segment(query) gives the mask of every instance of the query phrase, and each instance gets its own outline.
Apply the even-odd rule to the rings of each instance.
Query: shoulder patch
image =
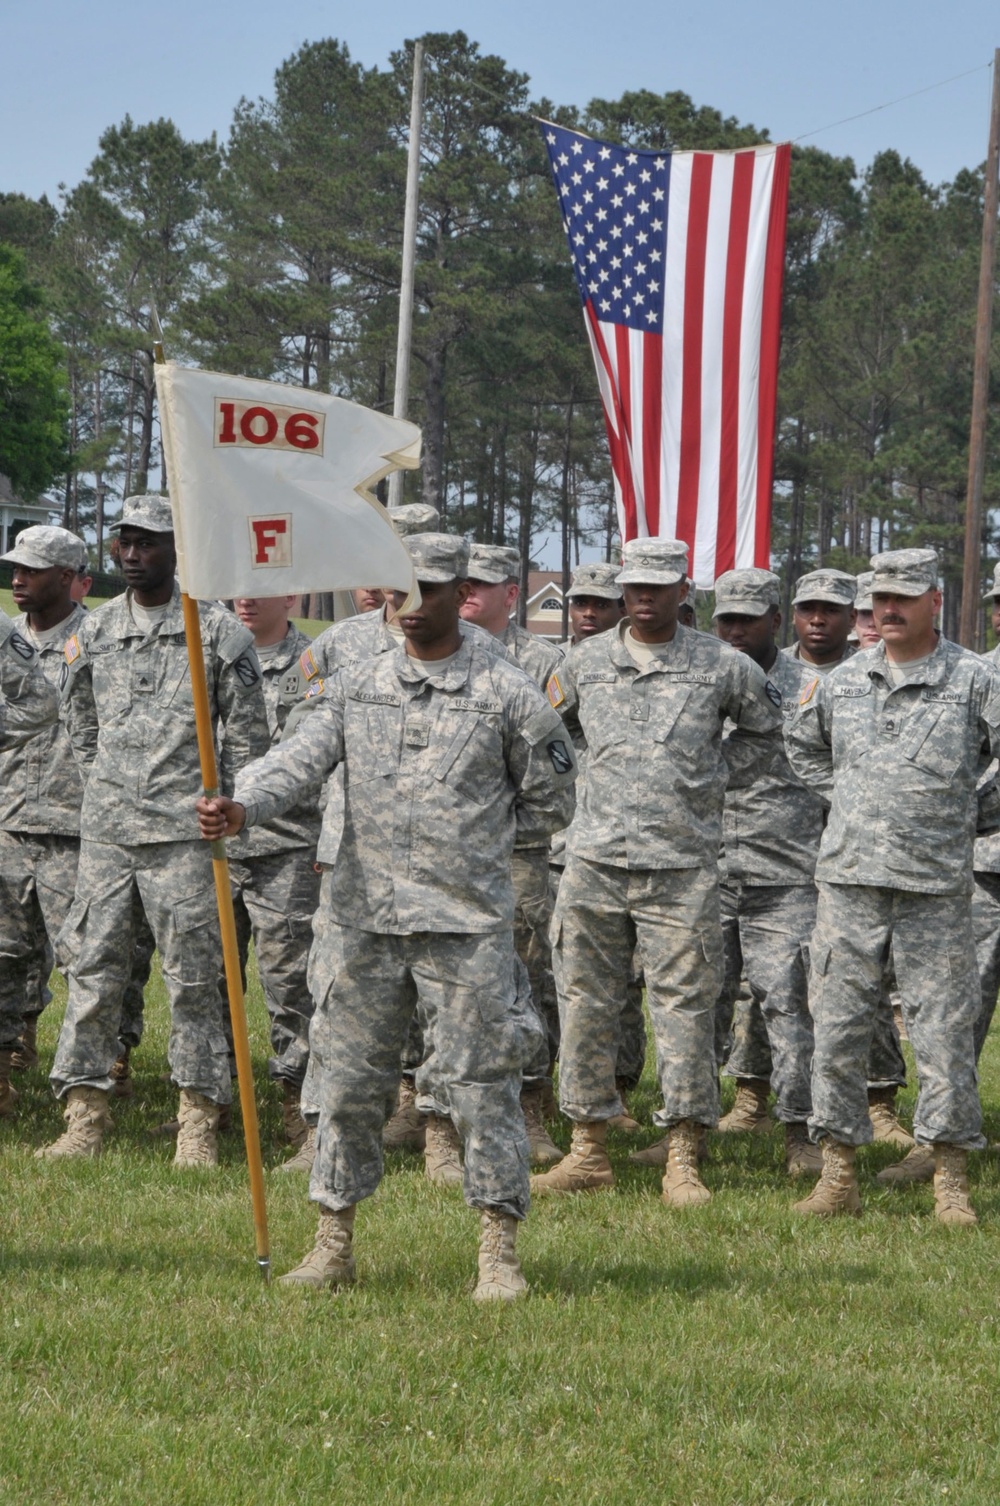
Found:
[[[318,673],[318,667],[312,652],[311,648],[306,648],[303,652],[299,660],[299,665],[306,680],[312,680]]]
[[[547,745],[547,750],[550,761],[556,774],[562,776],[569,774],[573,771],[575,764],[574,758],[566,741],[553,738]]]
[[[802,690],[799,700],[799,705],[804,706],[810,703],[819,684],[819,677],[817,676]]]
[[[249,689],[260,683],[261,675],[255,653],[247,651],[234,661],[233,668],[241,684]]]
[[[557,674],[553,673],[547,683],[546,689],[549,701],[552,707],[556,708],[565,702],[566,697]]]
[[[81,651],[77,636],[74,633],[67,641],[64,647],[65,660],[68,665],[72,665],[78,657],[80,657]]]
[[[765,693],[773,705],[780,708],[782,705],[782,697],[780,691],[769,678],[765,684]]]
[[[318,678],[305,692],[304,699],[308,699],[316,697],[322,694],[325,687],[325,683],[322,678]]]
[[[19,657],[28,662],[34,658],[34,649],[16,628],[10,634],[8,640],[9,646]]]

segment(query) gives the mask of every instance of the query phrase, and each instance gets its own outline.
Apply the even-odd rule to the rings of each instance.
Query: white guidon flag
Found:
[[[374,485],[393,470],[419,467],[421,439],[417,426],[312,390],[165,363],[156,365],[155,372],[182,591],[195,598],[272,596],[373,585],[409,592],[414,579],[410,556],[374,495]]]

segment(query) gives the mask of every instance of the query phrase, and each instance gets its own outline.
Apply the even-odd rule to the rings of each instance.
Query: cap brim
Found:
[[[112,533],[119,533],[123,527],[129,527],[139,529],[158,534],[174,533],[173,523],[168,527],[164,527],[161,523],[151,520],[148,516],[138,515],[133,515],[125,519],[119,519],[109,525],[106,531]]]
[[[1000,585],[994,590],[989,592],[981,598],[983,603],[994,602],[1000,595]],[[10,555],[2,557],[6,559],[10,557]]]
[[[466,578],[471,582],[477,582],[483,584],[492,585],[505,584],[511,577],[506,574],[500,575],[488,574],[484,574],[480,571],[470,571]]]
[[[839,606],[852,607],[856,605],[854,600],[849,601],[828,591],[818,590],[812,590],[800,596],[793,597],[792,606],[799,606],[806,602],[819,601]]]
[[[604,587],[592,586],[590,587],[581,587],[570,590],[567,594],[567,600],[591,597],[617,602],[621,602],[621,592],[609,586]]]
[[[937,588],[936,585],[923,584],[919,585],[895,578],[889,581],[880,582],[877,578],[872,582],[871,592],[872,598],[876,594],[894,595],[915,598],[923,595]]]
[[[55,562],[44,559],[28,550],[20,549],[16,547],[0,557],[0,561],[19,564],[32,569],[43,569],[52,568]],[[76,566],[64,565],[60,568],[77,568]]]
[[[431,567],[415,567],[415,578],[419,584],[433,584],[453,582],[463,578],[454,573]]]
[[[749,618],[758,618],[770,610],[773,604],[761,599],[752,600],[740,599],[717,601],[713,615],[713,620],[722,615],[737,615]]]
[[[684,580],[686,574],[682,571],[659,570],[649,567],[623,570],[616,578],[616,584],[623,586],[629,584],[670,585],[677,584]]]
[[[866,596],[855,601],[854,606],[857,611],[866,611],[871,612],[873,609],[873,603],[870,596]]]

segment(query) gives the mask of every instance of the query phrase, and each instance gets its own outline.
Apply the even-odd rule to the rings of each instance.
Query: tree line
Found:
[[[53,203],[0,192],[0,468],[25,496],[58,487],[66,526],[96,535],[96,566],[105,564],[104,527],[126,493],[143,488],[160,461],[153,369],[154,307],[171,355],[207,366],[314,387],[378,408],[391,409],[413,47],[409,42],[380,69],[357,64],[342,41],[310,42],[278,67],[271,96],[237,104],[227,140],[186,141],[171,120],[110,126],[83,180]],[[424,430],[424,469],[406,481],[408,499],[433,502],[450,528],[518,546],[526,564],[542,530],[560,534],[565,568],[596,547],[609,554],[617,529],[600,402],[537,116],[646,149],[728,149],[769,140],[767,130],[696,104],[683,92],[633,91],[580,108],[531,97],[528,78],[460,33],[425,35],[426,81],[410,415]],[[929,543],[941,550],[946,584],[946,632],[957,628],[983,182],[982,167],[935,186],[895,151],[883,152],[859,175],[853,162],[810,146],[793,149],[783,316],[772,551],[788,588],[799,573],[820,563],[861,570],[876,549]],[[987,517],[998,496],[1000,448],[992,431],[985,490]],[[995,547],[992,521],[984,539],[984,563]]]

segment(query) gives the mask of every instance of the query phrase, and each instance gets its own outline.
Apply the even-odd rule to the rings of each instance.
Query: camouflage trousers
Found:
[[[131,965],[123,997],[119,1036],[120,1047],[132,1049],[140,1044],[144,1028],[144,990],[151,973],[152,958],[156,948],[155,939],[146,918],[137,889],[133,903],[133,939]]]
[[[77,892],[56,948],[65,960],[69,986],[68,1003],[50,1079],[59,1098],[71,1087],[85,1085],[107,1090],[111,1087],[110,1068],[118,1054],[122,1005],[133,953],[137,894],[158,948],[171,1010],[168,1060],[175,1085],[200,1092],[219,1103],[230,1102],[229,1058],[218,989],[218,971],[221,948],[209,845],[199,841],[150,843],[130,847],[85,841],[81,844]]]
[[[39,1002],[51,969],[44,971],[50,950],[65,922],[73,900],[80,844],[76,836],[40,835],[0,830],[0,1050],[10,1050],[20,1037],[26,1013],[41,1011],[31,1007]]]
[[[309,1095],[318,1103],[317,1150],[310,1183],[310,1198],[332,1210],[347,1208],[375,1192],[383,1172],[381,1130],[394,1105],[400,1077],[400,1057],[415,1008],[422,1022],[425,1039],[433,1042],[432,1069],[445,1086],[448,1109],[464,1145],[464,1195],[471,1207],[492,1207],[522,1219],[528,1210],[528,1146],[518,1098],[527,1044],[515,1003],[515,957],[510,931],[478,935],[423,932],[403,937],[339,927],[327,916],[318,931],[315,945],[326,954],[311,961],[311,976],[330,978],[325,994],[317,993],[310,1035]],[[417,1073],[418,1091],[422,1088],[426,1062]]]
[[[814,1140],[827,1136],[855,1146],[872,1141],[866,1086],[866,1065],[890,947],[900,990],[903,1015],[916,1063],[919,1088],[912,1132],[919,1143],[950,1142],[968,1149],[984,1148],[973,1032],[981,1008],[969,896],[921,894],[887,888],[820,883],[816,925],[811,944],[810,1002],[815,1031],[810,1128]]]
[[[740,1022],[747,1017],[760,1034],[752,1040],[738,1030],[728,1064],[727,1075],[769,1079],[776,1097],[774,1118],[787,1123],[805,1123],[811,1110],[810,1079],[813,1048],[813,1026],[808,1004],[808,944],[815,923],[816,897],[815,886],[754,886],[726,883],[719,888],[725,959],[725,979],[716,1007],[716,1042],[728,1036],[743,973],[751,993]],[[751,1063],[761,1071],[739,1070]]]
[[[619,1045],[615,1076],[622,1089],[630,1091],[638,1085],[644,1069],[647,1046],[647,1037],[643,998],[644,982],[640,955],[637,948],[631,960],[627,982],[626,1003],[621,1016]],[[546,1022],[550,1030],[550,1050],[553,1061],[557,1058],[560,1039],[557,999],[553,1016],[546,1010]],[[549,891],[553,912],[564,865],[549,862]]]
[[[664,1107],[653,1118],[664,1129],[685,1118],[713,1127],[719,1115],[719,1097],[714,1055],[714,1013],[723,978],[723,955],[716,867],[680,870],[632,870],[594,863],[571,854],[561,883],[552,925],[554,970],[561,1017],[560,1107],[576,1121],[610,1119],[623,1111],[615,1080],[621,1036],[621,1021],[628,999],[628,977],[637,944],[640,948]]]
[[[548,846],[528,849],[515,849],[512,860],[512,876],[515,898],[514,947],[526,969],[530,992],[530,1006],[537,1015],[542,1032],[534,1057],[525,1067],[524,1078],[526,1086],[541,1085],[550,1074],[555,1057],[551,1042],[551,1018],[558,1015],[551,966],[551,951],[549,936],[553,904],[549,893]]]
[[[992,1021],[1000,988],[1000,873],[975,872],[972,905],[972,920],[980,984],[981,1005],[974,1032],[975,1052],[978,1061]]]
[[[308,1032],[314,1006],[307,982],[307,963],[313,935],[312,922],[319,901],[320,877],[315,868],[313,849],[299,848],[229,862],[244,992],[246,987],[246,966],[251,934],[270,1023],[270,1038],[273,1055],[268,1063],[269,1077],[302,1086],[308,1059]],[[229,1014],[224,973],[219,980],[225,1018]]]

